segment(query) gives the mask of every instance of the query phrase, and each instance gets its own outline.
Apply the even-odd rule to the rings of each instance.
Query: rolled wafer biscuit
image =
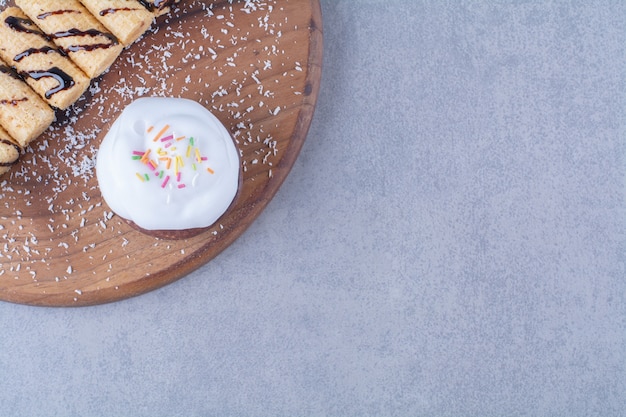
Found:
[[[0,62],[0,124],[23,149],[51,125],[55,118],[55,113],[12,69]]]
[[[20,156],[21,150],[20,146],[11,138],[7,131],[0,126],[0,176],[4,174],[9,171],[12,166],[17,162]]]
[[[92,14],[98,20],[126,46],[130,45],[134,42],[149,29],[154,19],[154,15],[150,12],[136,0],[79,0]]]
[[[16,0],[15,2],[36,25],[90,78],[96,78],[109,68],[122,51],[123,46],[114,35],[109,32],[78,0]]]
[[[62,54],[40,29],[17,7],[9,7],[0,14],[0,57],[17,71],[33,89],[52,106],[61,109],[65,109],[75,102],[85,91],[89,87],[90,79],[66,57]]]

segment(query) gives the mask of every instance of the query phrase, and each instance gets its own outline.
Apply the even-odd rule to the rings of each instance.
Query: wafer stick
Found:
[[[12,166],[17,162],[20,156],[21,150],[20,146],[16,143],[4,129],[0,125],[0,176],[9,171]]]
[[[154,19],[154,15],[150,12],[136,0],[80,0],[83,5],[112,33],[118,38],[123,45],[128,46],[134,42],[148,30]]]
[[[123,46],[114,35],[109,32],[78,0],[16,0],[15,2],[34,23],[90,78],[95,78],[103,73],[112,64],[122,51]]]
[[[62,55],[56,47],[38,27],[17,7],[9,7],[0,14],[0,58],[16,69],[17,71],[34,90],[52,106],[61,109],[65,109],[75,102],[87,89],[90,81],[88,77],[66,57]]]
[[[0,124],[23,149],[34,139],[40,135],[55,120],[55,113],[12,69],[0,62]]]

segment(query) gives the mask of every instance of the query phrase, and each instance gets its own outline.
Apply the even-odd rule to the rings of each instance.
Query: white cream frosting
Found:
[[[213,114],[198,103],[187,99],[150,97],[138,99],[129,105],[115,122],[101,144],[97,157],[96,170],[101,193],[112,211],[142,228],[149,230],[179,230],[208,227],[217,221],[231,204],[238,190],[240,170],[238,152],[228,131]]]

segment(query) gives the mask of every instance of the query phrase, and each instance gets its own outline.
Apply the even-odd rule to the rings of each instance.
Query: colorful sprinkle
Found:
[[[156,136],[153,140],[155,142],[157,142],[161,137],[170,127],[169,125],[165,125],[162,129]]]
[[[150,152],[151,154],[151,149],[149,149],[142,155],[141,160],[141,162],[145,164],[147,163]]]
[[[200,149],[196,147],[196,140],[192,137],[181,136],[175,137],[167,123],[153,138],[153,142],[159,142],[161,145],[156,149],[154,158],[150,157],[152,151],[151,147],[144,151],[140,151],[136,150],[132,151],[131,158],[140,162],[147,167],[143,169],[153,172],[155,177],[160,179],[162,188],[166,188],[171,179],[176,181],[176,187],[180,189],[184,188],[188,185],[183,180],[183,169],[186,163],[195,171],[202,169],[211,174],[216,172],[210,167],[203,166],[204,163],[208,161],[207,157],[202,155]],[[177,151],[176,142],[180,141],[188,138],[188,143],[185,150]],[[142,174],[138,172],[136,176],[143,182],[149,181],[151,175],[147,173]],[[146,131],[149,133],[155,128],[152,126]]]

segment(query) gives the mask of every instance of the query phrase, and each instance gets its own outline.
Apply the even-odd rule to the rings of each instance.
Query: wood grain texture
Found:
[[[11,172],[0,179],[0,300],[42,306],[83,306],[110,302],[138,295],[175,281],[208,262],[240,236],[259,215],[278,190],[294,164],[308,132],[319,90],[323,44],[321,12],[318,0],[271,0],[254,8],[244,2],[217,1],[209,9],[202,1],[186,0],[168,16],[159,18],[155,29],[125,51],[107,73],[93,82],[90,90],[73,108],[57,114],[58,121],[34,143]],[[115,119],[127,104],[141,96],[173,96],[194,99],[209,108],[230,130],[240,151],[243,177],[237,196],[227,213],[205,233],[187,240],[165,240],[148,236],[134,229],[112,213],[100,195],[93,165],[99,144]]]

